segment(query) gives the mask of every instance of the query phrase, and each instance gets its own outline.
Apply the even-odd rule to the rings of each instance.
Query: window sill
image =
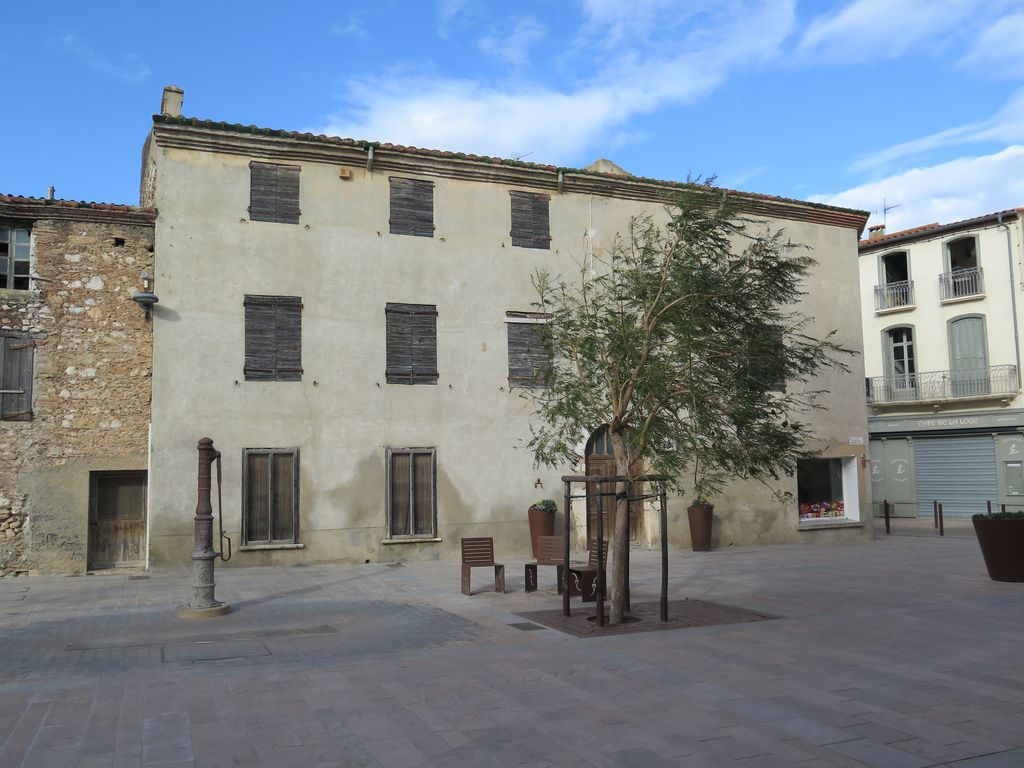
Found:
[[[284,550],[305,549],[304,543],[271,543],[269,544],[252,544],[240,546],[237,551],[251,551],[274,550]]]
[[[443,542],[443,539],[438,537],[429,537],[411,538],[405,538],[385,539],[380,542],[384,545],[409,544],[434,543],[438,543]]]
[[[940,305],[947,305],[986,299],[986,293],[978,293],[962,296],[958,296],[940,300]]]
[[[879,316],[904,312],[916,310],[916,304],[907,304],[881,309],[875,309],[875,315]]]
[[[864,528],[863,522],[842,518],[825,518],[815,519],[799,520],[798,530],[803,531],[843,528]]]

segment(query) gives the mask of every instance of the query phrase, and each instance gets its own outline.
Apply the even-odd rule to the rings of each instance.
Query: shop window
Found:
[[[840,517],[846,517],[843,490],[843,468],[841,459],[806,459],[798,461],[797,475],[799,514],[801,519]]]

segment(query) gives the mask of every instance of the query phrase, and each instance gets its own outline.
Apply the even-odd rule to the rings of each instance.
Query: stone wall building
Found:
[[[119,564],[146,564],[146,479],[150,409],[152,344],[151,325],[131,295],[142,287],[142,273],[153,274],[155,211],[136,207],[0,195],[0,392],[0,573],[82,573],[88,568]]]
[[[520,396],[530,374],[535,269],[570,274],[579,259],[602,253],[638,214],[666,221],[664,205],[683,185],[591,169],[581,170],[182,118],[180,90],[168,89],[144,151],[143,204],[158,207],[152,437],[151,563],[187,563],[193,540],[192,503],[179,489],[196,487],[196,441],[208,435],[223,454],[223,520],[237,547],[231,565],[452,558],[462,536],[493,536],[499,552],[528,553],[527,507],[541,497],[561,498],[560,475],[609,459],[600,423],[580,439],[581,466],[539,471],[524,444],[530,433],[531,402]],[[863,363],[857,355],[848,374],[824,370],[815,387],[829,392],[810,418],[820,439],[821,457],[778,486],[808,498],[783,504],[758,482],[733,483],[716,498],[715,545],[866,539],[871,536],[869,487],[864,462],[867,425],[863,407]],[[816,261],[801,307],[819,336],[837,328],[836,342],[853,350],[862,347],[857,282],[857,241],[866,213],[751,193],[733,193],[739,208],[811,248]],[[673,546],[689,545],[685,499],[671,500],[670,536]],[[656,514],[639,515],[634,536],[639,547],[658,544]],[[581,543],[583,509],[574,511]]]

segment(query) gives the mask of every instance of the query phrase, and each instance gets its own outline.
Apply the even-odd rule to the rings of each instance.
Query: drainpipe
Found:
[[[1021,359],[1019,329],[1019,320],[1016,303],[1016,281],[1014,276],[1013,253],[1011,230],[1008,224],[1003,223],[1003,213],[999,213],[997,221],[999,226],[1005,230],[1007,245],[1009,277],[1009,284],[1011,292],[1011,308],[1013,316],[1013,324],[1016,360],[1018,379],[1018,386],[1020,386],[1021,366]],[[1020,216],[1018,213],[1018,221]]]

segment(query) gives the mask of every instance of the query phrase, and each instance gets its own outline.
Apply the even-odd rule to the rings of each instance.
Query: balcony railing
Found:
[[[876,311],[914,305],[914,288],[912,279],[878,285],[874,289]]]
[[[866,378],[866,396],[869,403],[923,402],[1017,394],[1020,387],[1016,365],[1000,365],[987,368],[968,370],[949,370]]]
[[[940,284],[940,296],[943,301],[947,300],[984,294],[983,272],[981,266],[972,268],[955,269],[950,272],[944,273],[939,276]]]

